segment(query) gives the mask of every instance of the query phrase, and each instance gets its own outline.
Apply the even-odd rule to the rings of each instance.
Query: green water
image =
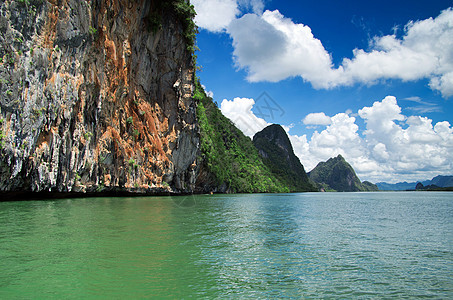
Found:
[[[453,298],[453,193],[318,193],[275,195],[256,195],[126,198],[101,198],[30,202],[0,202],[0,299],[70,299],[209,298],[417,298],[430,297],[440,299]]]

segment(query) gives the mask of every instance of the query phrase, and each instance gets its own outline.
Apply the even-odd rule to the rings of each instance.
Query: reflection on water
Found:
[[[339,298],[362,297],[420,297],[453,298],[453,197],[447,193],[346,193],[308,194],[201,196],[139,198],[103,198],[34,202],[0,202],[0,298],[136,298],[159,297],[177,298],[196,297],[220,298],[325,297]]]

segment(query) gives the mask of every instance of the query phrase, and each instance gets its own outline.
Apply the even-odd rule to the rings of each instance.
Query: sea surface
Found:
[[[18,202],[0,202],[0,299],[77,299],[210,298],[225,299],[314,298],[369,299],[420,298],[453,299],[453,193],[431,192],[382,192],[378,193],[322,193],[188,196],[182,197],[98,198]]]

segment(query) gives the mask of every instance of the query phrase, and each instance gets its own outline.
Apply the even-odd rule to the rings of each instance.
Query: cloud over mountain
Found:
[[[308,120],[307,125],[315,123],[321,125],[322,121],[326,121],[323,125],[324,129],[320,131],[315,131],[311,137],[293,135],[289,134],[295,152],[307,170],[314,168],[320,161],[324,161],[339,154],[343,155],[354,168],[361,179],[374,182],[383,181],[390,181],[395,178],[403,178],[407,180],[418,180],[422,178],[429,178],[442,173],[450,173],[453,168],[453,128],[448,121],[439,122],[433,125],[429,118],[418,116],[407,116],[403,115],[395,97],[389,96],[382,100],[374,102],[371,107],[364,107],[358,111],[358,117],[364,120],[366,128],[360,128],[356,118],[346,113],[339,113],[330,118],[323,113],[310,114],[303,120]],[[266,121],[256,116],[252,110],[254,103],[254,99],[236,98],[232,101],[224,100],[221,107],[222,112],[234,122],[246,135],[251,136],[268,125]],[[327,125],[327,118],[331,120]],[[287,131],[292,129],[288,126]]]
[[[227,117],[246,135],[250,137],[253,137],[255,133],[260,131],[269,125],[265,120],[256,116],[252,111],[252,109],[255,104],[255,100],[247,98],[236,98],[231,101],[224,99],[221,104],[221,110],[223,114]]]

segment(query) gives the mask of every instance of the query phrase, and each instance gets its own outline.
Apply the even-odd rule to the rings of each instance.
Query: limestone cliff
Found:
[[[274,124],[265,128],[261,131],[255,134],[253,138],[253,143],[258,150],[264,162],[275,175],[279,179],[287,184],[291,192],[315,191],[316,189],[310,182],[302,164],[299,159],[294,153],[292,145],[285,130],[279,124]]]
[[[0,0],[0,92],[1,124],[0,191],[94,192],[109,191],[156,192],[191,192],[194,188],[199,139],[199,131],[196,118],[196,104],[193,99],[193,60],[185,35],[184,21],[170,5],[162,5],[162,1],[140,0]],[[169,3],[187,4],[185,0],[175,1]]]

